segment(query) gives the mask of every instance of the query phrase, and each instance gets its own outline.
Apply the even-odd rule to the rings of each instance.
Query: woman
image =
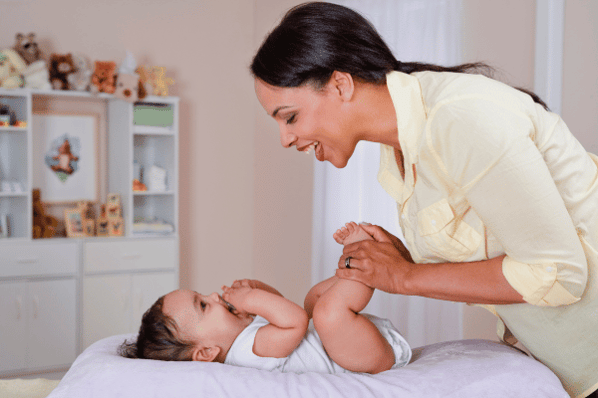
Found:
[[[364,226],[376,241],[365,241],[346,246],[336,274],[391,293],[414,295],[461,302],[484,304],[500,318],[503,340],[514,335],[532,354],[555,372],[571,396],[584,397],[598,389],[598,358],[595,340],[598,336],[598,305],[596,273],[598,257],[598,157],[586,153],[558,116],[548,111],[537,96],[474,73],[485,67],[482,63],[450,67],[398,62],[372,26],[360,15],[344,7],[326,3],[308,3],[291,9],[260,47],[251,65],[257,97],[266,111],[279,123],[282,146],[307,151],[314,148],[317,159],[344,168],[360,140],[382,143],[379,182],[398,204],[399,220],[407,245],[378,226]]]

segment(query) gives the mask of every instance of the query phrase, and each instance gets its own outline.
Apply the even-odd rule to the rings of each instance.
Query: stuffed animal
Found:
[[[110,94],[114,93],[115,89],[115,77],[116,63],[111,61],[95,61],[95,69],[94,73],[92,77],[92,84],[91,91],[96,93],[99,92],[110,93]]]
[[[140,86],[140,90],[143,89],[145,93],[143,96],[148,95],[153,93],[153,88],[151,84],[150,83],[150,76],[149,72],[145,66],[139,66],[135,71],[135,73],[139,75]]]
[[[69,75],[68,79],[71,89],[79,91],[88,91],[90,87],[92,74],[91,65],[89,61],[85,56],[81,54],[76,53],[72,55],[75,67],[75,73]]]
[[[15,51],[11,49],[6,49],[0,52],[0,87],[5,88],[15,88],[22,87],[24,82],[22,76],[22,71],[26,68],[26,64],[22,57]]]
[[[23,58],[27,65],[29,65],[37,61],[42,60],[42,54],[35,39],[35,33],[30,33],[26,36],[20,33],[16,34],[16,43],[13,49]]]
[[[43,238],[51,238],[56,233],[58,225],[58,220],[55,218],[46,214],[44,206],[41,200],[41,193],[39,189],[33,189],[32,194],[33,220],[33,224],[32,231],[34,239]]]
[[[173,78],[165,78],[166,68],[155,66],[151,68],[150,77],[150,83],[153,87],[153,94],[157,96],[168,96],[169,85],[175,84]]]
[[[60,90],[69,90],[70,87],[67,76],[75,72],[75,66],[73,61],[72,54],[69,53],[65,55],[57,54],[52,54],[51,56],[49,72],[50,76],[50,81],[53,89]]]
[[[116,84],[115,96],[120,99],[130,102],[134,102],[145,97],[146,93],[144,88],[140,80],[140,76],[135,72],[136,64],[133,54],[128,50],[126,56],[120,66]]]
[[[50,90],[52,87],[49,80],[49,73],[44,60],[39,60],[34,62],[29,65],[23,70],[24,86],[25,88],[46,90]]]

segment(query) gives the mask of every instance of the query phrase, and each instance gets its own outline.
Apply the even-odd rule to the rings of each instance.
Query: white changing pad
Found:
[[[374,375],[358,374],[279,373],[214,363],[190,362],[168,362],[121,358],[115,352],[125,338],[132,339],[134,334],[108,337],[95,343],[79,356],[58,386],[47,398],[107,397],[114,398],[158,397],[197,398],[285,397],[300,398],[326,397],[419,398],[435,397],[450,398],[462,397],[511,398],[521,397],[568,398],[557,377],[544,365],[508,346],[485,340],[466,340],[440,343],[415,349],[412,361],[408,366]]]

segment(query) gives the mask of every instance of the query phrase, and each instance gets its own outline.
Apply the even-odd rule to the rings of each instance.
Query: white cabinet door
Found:
[[[174,272],[151,272],[153,273],[108,275],[85,276],[83,284],[83,349],[87,348],[90,344],[103,338],[118,334],[137,333],[139,329],[143,313],[161,296],[175,289],[178,285]]]
[[[154,273],[133,275],[133,297],[134,301],[132,319],[132,329],[137,332],[141,323],[141,319],[143,315],[154,303],[158,298],[177,288],[178,283],[175,279],[175,272],[167,273]]]
[[[28,345],[27,364],[29,368],[37,368],[61,365],[68,365],[76,359],[76,285],[74,279],[62,280],[28,282],[28,304],[29,321],[27,337]]]
[[[11,283],[0,283],[0,372],[15,369],[21,369],[25,367],[26,345],[26,322],[27,318],[25,306],[26,294],[26,287],[24,282],[13,282]]]
[[[131,327],[131,275],[126,274],[122,275],[109,275],[85,276],[83,283],[83,349],[103,338],[114,335],[132,332]]]

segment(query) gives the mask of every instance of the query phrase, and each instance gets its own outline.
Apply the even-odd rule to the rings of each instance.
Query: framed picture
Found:
[[[80,207],[75,209],[69,209],[65,210],[65,223],[67,235],[69,237],[85,237],[86,233],[82,215]]]
[[[44,201],[48,203],[65,203],[83,200],[97,202],[99,197],[98,135],[99,116],[92,114],[33,114],[32,130],[35,137],[33,141],[33,187],[40,188],[44,195]]]

